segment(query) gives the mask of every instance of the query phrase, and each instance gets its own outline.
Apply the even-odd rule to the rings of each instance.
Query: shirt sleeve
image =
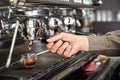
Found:
[[[111,50],[120,49],[120,30],[116,30],[116,31],[109,32],[102,36],[88,36],[89,45],[89,49],[90,51],[101,50]]]

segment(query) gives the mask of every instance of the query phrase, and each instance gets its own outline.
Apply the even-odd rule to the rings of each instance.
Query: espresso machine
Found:
[[[92,25],[91,15],[93,9],[87,7],[89,7],[99,5],[101,4],[101,0],[85,0],[87,1],[79,0],[26,0],[26,2],[24,6],[17,6],[16,2],[13,3],[15,4],[0,7],[0,56],[0,79],[3,80],[71,80],[75,79],[84,80],[110,80],[112,74],[108,71],[112,71],[110,69],[114,70],[113,65],[119,65],[118,61],[112,61],[112,65],[111,63],[111,59],[106,56],[103,56],[89,52],[81,51],[69,58],[65,58],[64,56],[53,53],[46,49],[46,39],[47,39],[62,32],[65,32],[80,35],[87,35],[92,33],[97,34],[93,32]],[[26,67],[21,61],[21,56],[23,59],[23,55],[27,53],[35,53],[37,55],[37,59],[35,65],[31,67]],[[82,78],[78,77],[79,73],[82,75]],[[104,72],[106,68],[107,71],[105,72]],[[30,64],[26,65],[29,66]],[[109,64],[109,67],[105,67],[108,66]],[[109,77],[105,77],[108,76],[109,74]],[[26,55],[29,56],[28,54]],[[77,76],[72,76],[75,75]]]

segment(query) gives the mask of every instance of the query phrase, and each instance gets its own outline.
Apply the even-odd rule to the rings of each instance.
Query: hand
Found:
[[[68,33],[61,33],[57,35],[53,37],[52,37],[49,39],[47,39],[48,45],[47,43],[47,48],[51,50],[50,51],[55,53],[56,52],[59,54],[64,55],[66,57],[71,57],[72,55],[77,53],[78,51],[83,50],[88,51],[89,49],[88,39],[87,36],[81,36]]]
[[[16,5],[20,6],[24,6],[26,4],[23,2],[18,2],[18,4]]]

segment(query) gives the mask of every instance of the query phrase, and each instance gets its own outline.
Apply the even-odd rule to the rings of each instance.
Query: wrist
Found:
[[[80,36],[80,40],[79,38],[80,44],[80,50],[89,51],[89,46],[88,37],[86,36]]]

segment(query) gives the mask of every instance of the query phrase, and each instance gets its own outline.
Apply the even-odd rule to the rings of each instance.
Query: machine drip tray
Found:
[[[17,78],[6,76],[0,76],[0,80],[20,80]]]

